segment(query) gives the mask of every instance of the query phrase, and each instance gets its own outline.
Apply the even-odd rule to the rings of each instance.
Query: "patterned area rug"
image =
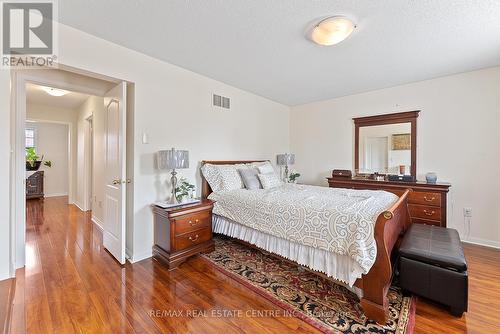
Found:
[[[387,333],[408,334],[412,333],[415,315],[415,301],[410,297],[404,297],[397,287],[392,287],[389,292],[390,311],[389,320],[384,327],[367,319],[363,312],[356,294],[322,275],[317,274],[293,262],[267,252],[250,247],[224,236],[214,236],[215,246],[215,251],[202,255],[211,262],[222,272],[255,291],[292,314],[326,333]]]

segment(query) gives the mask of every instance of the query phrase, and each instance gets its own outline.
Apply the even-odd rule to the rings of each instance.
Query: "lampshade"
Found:
[[[158,168],[161,169],[169,169],[167,170],[178,169],[189,168],[189,152],[186,150],[176,150],[173,148],[170,150],[162,150],[158,152]]]
[[[318,23],[318,24],[312,31],[311,35],[311,39],[318,44],[328,46],[333,45],[339,43],[348,37],[352,33],[356,26],[351,20],[345,17],[339,16],[334,16],[325,19]]]
[[[293,165],[295,162],[295,154],[290,154],[287,153],[283,154],[278,154],[277,157],[277,165],[283,166],[286,165]]]

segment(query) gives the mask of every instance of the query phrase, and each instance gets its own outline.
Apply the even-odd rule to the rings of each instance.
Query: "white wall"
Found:
[[[103,217],[104,187],[105,182],[104,177],[104,101],[103,97],[95,96],[91,96],[78,108],[77,129],[77,173],[80,176],[77,181],[77,188],[76,201],[79,207],[83,209],[89,209],[88,199],[84,198],[88,190],[86,187],[90,181],[93,189],[92,203],[92,217],[97,224],[102,226]],[[89,125],[88,118],[92,116],[94,146],[92,159],[90,159],[90,144],[87,131]],[[92,169],[92,180],[85,179],[86,172],[90,167],[90,160],[93,164]]]
[[[66,26],[59,24],[59,61],[63,64],[91,72],[102,74],[134,83],[135,96],[133,103],[134,112],[133,137],[133,183],[128,187],[133,187],[133,206],[128,206],[132,212],[133,220],[128,216],[127,251],[134,261],[150,256],[153,239],[153,227],[151,205],[154,201],[165,198],[168,192],[168,173],[156,171],[154,159],[156,151],[173,147],[190,150],[191,168],[179,172],[200,186],[199,162],[204,159],[274,159],[276,153],[289,151],[289,107],[282,105],[211,79],[114,44]],[[4,141],[0,141],[0,156],[8,157],[10,149],[8,138],[10,115],[6,114],[10,108],[8,91],[10,74],[6,71],[0,71],[0,106],[6,121],[0,124],[0,133],[6,137]],[[230,111],[214,111],[211,106],[211,92],[231,97],[232,107]],[[0,193],[0,212],[5,215],[4,207],[8,209],[8,191],[2,189]],[[7,262],[0,262],[0,279],[7,276]],[[0,233],[0,245],[9,245],[8,233]],[[142,144],[142,133],[148,133],[149,144]],[[8,216],[0,224],[7,230]],[[9,174],[6,169],[0,176],[8,179]]]
[[[3,120],[0,124],[0,161],[5,162],[0,164],[0,197],[0,280],[10,277],[14,265],[11,261],[12,244],[10,243],[10,239],[15,236],[15,229],[11,229],[11,215],[14,203],[10,201],[11,185],[10,171],[12,166],[10,162],[12,157],[10,144],[12,139],[10,128],[12,124],[10,116],[11,112],[10,103],[11,96],[10,75],[9,71],[0,71],[0,120]]]
[[[500,67],[471,72],[345,97],[293,107],[291,111],[290,143],[292,152],[296,154],[296,169],[303,174],[301,182],[326,185],[326,178],[333,168],[353,169],[353,117],[374,115],[402,111],[421,110],[418,122],[417,149],[417,171],[419,179],[424,179],[425,172],[436,171],[440,180],[452,183],[448,221],[449,226],[459,229],[463,238],[473,242],[500,247],[500,210],[499,199],[500,179],[496,175],[500,165],[500,132],[498,128],[500,124]],[[463,207],[471,207],[473,211],[470,234],[466,235],[463,214]]]
[[[52,161],[52,167],[50,168],[42,164],[40,170],[44,171],[44,191],[45,197],[62,196],[67,196],[69,191],[69,130],[68,125],[63,124],[36,122],[28,122],[25,127],[35,129],[36,135],[35,142],[37,155],[41,156],[44,155],[44,161]]]
[[[76,181],[77,177],[76,168],[76,153],[77,149],[76,130],[77,110],[53,107],[54,106],[48,106],[37,104],[28,103],[26,107],[26,116],[27,120],[38,121],[44,121],[52,123],[62,123],[67,124],[70,128],[70,137],[69,141],[71,158],[68,167],[72,174],[69,179],[68,188],[69,203],[73,203],[76,193]]]

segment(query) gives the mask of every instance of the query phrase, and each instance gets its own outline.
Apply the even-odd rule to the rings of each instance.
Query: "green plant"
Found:
[[[184,197],[188,197],[190,192],[194,191],[195,187],[195,186],[189,183],[186,178],[181,178],[179,185],[175,188],[176,197],[179,202],[183,200],[181,199]]]
[[[29,147],[31,148],[26,148],[26,162],[32,167],[34,167],[36,161],[39,161],[39,157],[40,158],[36,153],[35,148]]]
[[[37,155],[35,148],[31,147],[27,148],[26,149],[26,162],[32,167],[34,167],[36,162],[38,161],[42,161],[44,165],[50,168],[51,166],[52,168],[52,162],[50,161],[43,161],[43,160],[44,158],[44,156],[41,157]]]
[[[289,181],[290,183],[294,183],[297,179],[297,178],[301,176],[301,174],[297,172],[292,172],[289,176]]]

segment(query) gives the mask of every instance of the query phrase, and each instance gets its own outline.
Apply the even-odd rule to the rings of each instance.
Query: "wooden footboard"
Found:
[[[367,317],[376,321],[381,324],[385,324],[387,319],[388,311],[388,302],[387,293],[392,281],[392,276],[391,253],[399,237],[408,227],[410,223],[407,202],[408,196],[411,190],[408,189],[390,209],[383,212],[378,216],[375,227],[375,238],[377,245],[377,255],[375,263],[367,274],[363,276],[361,282],[357,282],[357,286],[363,289],[363,296],[361,300],[361,304]]]

